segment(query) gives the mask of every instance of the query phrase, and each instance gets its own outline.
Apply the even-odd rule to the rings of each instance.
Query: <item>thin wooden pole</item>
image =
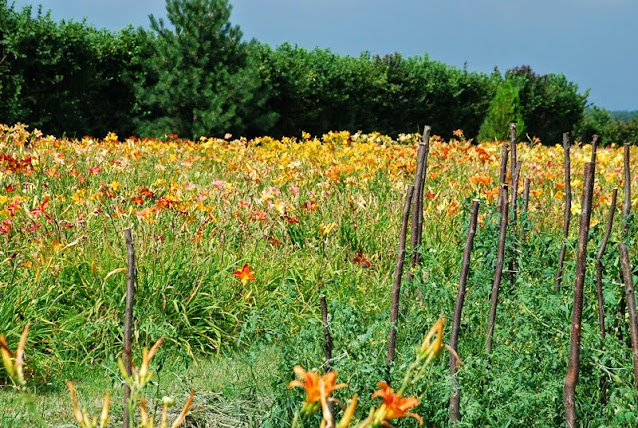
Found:
[[[495,325],[498,296],[503,269],[505,248],[508,219],[508,188],[505,184],[501,190],[500,194],[501,204],[501,214],[499,236],[496,269],[490,297],[490,312],[488,322],[488,327],[485,345],[485,350],[489,353],[492,347],[492,342]]]
[[[521,217],[526,217],[527,223],[529,223],[528,212],[529,205],[530,185],[531,180],[528,176],[524,179],[523,202],[523,206],[521,210]],[[519,239],[521,243],[524,243],[527,224],[520,228],[520,237]]]
[[[612,196],[605,235],[604,235],[603,240],[599,248],[596,259],[597,263],[596,290],[598,307],[599,323],[599,328],[602,340],[605,338],[604,304],[602,289],[602,278],[604,267],[602,263],[602,259],[612,231],[614,215],[615,213],[618,189],[614,188],[612,192]]]
[[[320,299],[320,305],[322,316],[322,324],[324,329],[325,347],[325,358],[326,372],[333,371],[330,363],[332,359],[332,354],[333,346],[332,339],[329,327],[329,316],[327,307],[326,296],[321,294]],[[330,401],[328,405],[330,412],[331,425],[329,426],[335,427],[334,408],[334,404]]]
[[[512,233],[515,233],[517,226],[517,191],[519,180],[520,172],[522,168],[522,161],[516,161],[512,176],[511,207],[512,214],[510,220]],[[509,273],[510,285],[514,285],[517,267],[517,263],[516,261],[518,253],[518,246],[515,240],[512,243],[513,254],[509,264]]]
[[[414,194],[412,198],[412,220],[410,246],[412,251],[411,258],[411,265],[412,269],[408,272],[406,280],[408,282],[412,281],[415,268],[420,264],[420,258],[419,247],[422,241],[423,213],[424,184],[427,172],[427,164],[429,149],[429,141],[431,129],[429,126],[425,126],[423,134],[422,140],[419,144],[417,152],[417,168],[414,179],[413,190]]]
[[[506,183],[507,168],[508,164],[508,160],[509,146],[507,142],[504,142],[502,147],[500,168],[499,171],[499,196],[497,209],[501,210],[501,198],[500,191]]]
[[[588,234],[591,216],[593,185],[593,166],[590,162],[585,165],[584,181],[579,228],[579,233],[577,249],[576,272],[570,342],[570,350],[567,374],[565,380],[563,393],[566,424],[568,428],[577,428],[577,419],[575,405],[575,388],[578,381],[580,365],[580,345],[583,303],[583,296],[586,268]]]
[[[627,305],[629,312],[630,332],[631,338],[634,373],[634,386],[638,388],[638,326],[636,308],[636,303],[633,285],[633,271],[630,262],[628,251],[625,243],[621,242],[619,245],[621,266],[624,282]]]
[[[330,366],[330,362],[332,358],[332,354],[333,346],[332,339],[329,327],[329,316],[327,308],[326,296],[321,294],[320,299],[320,304],[322,316],[322,324],[324,329],[325,347],[325,359],[326,363],[327,371],[332,371],[332,367]]]
[[[518,159],[516,156],[516,122],[512,122],[510,125],[510,155],[513,157],[510,161],[510,176],[512,180],[512,187],[514,187],[514,177],[516,176],[518,165]],[[510,206],[514,211],[515,214],[516,212],[516,197],[519,189],[513,188],[511,195],[512,199],[510,202]],[[512,220],[516,220],[516,214],[512,216]]]
[[[563,133],[563,140],[564,158],[565,165],[564,169],[565,173],[565,183],[564,187],[565,203],[565,207],[563,225],[563,235],[564,241],[561,247],[558,262],[558,268],[555,277],[554,291],[559,292],[562,283],[563,267],[567,247],[566,246],[569,234],[571,207],[571,201],[572,197],[571,186],[570,146],[569,139],[569,133]]]
[[[462,261],[458,293],[455,305],[452,328],[449,346],[457,353],[458,339],[467,281],[470,267],[470,259],[476,230],[480,201],[475,199],[472,203],[468,233],[465,244]],[[452,381],[452,390],[449,409],[450,415],[450,422],[456,424],[460,419],[460,392],[458,386],[458,380],[456,377],[458,361],[454,353],[450,353],[450,374]]]
[[[124,364],[127,375],[131,377],[132,371],[132,336],[133,314],[135,286],[135,255],[131,228],[125,228],[124,233],[127,250],[127,261],[128,265],[127,274],[126,300],[125,315],[124,338]],[[129,419],[129,408],[130,388],[128,384],[124,385],[124,400],[123,427],[128,428],[131,421]]]
[[[631,212],[631,181],[630,158],[630,144],[626,143],[624,146],[624,193],[623,216],[623,239],[626,239],[628,235],[630,222],[629,221],[629,216]]]
[[[413,186],[411,185],[407,188],[402,215],[402,221],[399,239],[399,243],[397,253],[397,258],[394,276],[392,295],[390,326],[388,341],[387,363],[388,379],[389,381],[389,372],[391,363],[394,361],[396,344],[396,324],[398,319],[401,284],[405,259],[405,249],[407,229],[409,220],[411,202],[413,195]]]
[[[417,228],[418,229],[417,238],[417,247],[421,245],[422,240],[423,220],[423,205],[424,185],[427,174],[428,162],[428,158],[430,146],[429,139],[430,141],[431,128],[425,125],[421,144],[424,146],[424,152],[422,162],[422,169],[419,184],[419,204]],[[414,266],[419,265],[420,261],[420,255],[418,252]]]
[[[631,182],[630,159],[630,144],[626,143],[624,146],[624,192],[623,215],[622,239],[626,240],[629,234],[630,224],[629,218],[631,211]],[[625,320],[626,306],[625,294],[622,292],[619,307],[619,321],[617,335],[620,340],[623,340],[624,320]]]

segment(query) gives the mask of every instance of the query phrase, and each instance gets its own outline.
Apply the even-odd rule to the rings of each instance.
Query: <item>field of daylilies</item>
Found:
[[[591,159],[591,145],[575,143],[571,146],[572,230],[566,242],[562,236],[565,182],[562,145],[545,146],[536,141],[518,143],[518,159],[523,161],[518,192],[522,199],[523,178],[530,178],[529,208],[508,233],[507,260],[517,260],[514,284],[503,279],[493,347],[489,355],[483,350],[497,250],[500,142],[474,144],[458,130],[450,142],[431,136],[424,192],[423,239],[420,249],[421,265],[403,286],[396,359],[391,368],[392,379],[408,379],[395,391],[388,385],[385,361],[392,284],[405,190],[415,175],[418,133],[392,138],[377,134],[332,132],[319,137],[304,134],[299,138],[206,138],[193,142],[169,134],[162,139],[124,138],[111,133],[103,139],[50,137],[21,125],[0,125],[0,333],[6,337],[6,350],[15,349],[28,323],[23,380],[37,398],[34,406],[55,426],[68,426],[75,420],[73,402],[50,404],[46,396],[66,391],[66,380],[91,367],[105,377],[112,396],[111,421],[121,421],[121,382],[117,359],[121,355],[127,260],[123,229],[132,228],[137,270],[133,336],[136,359],[160,338],[164,341],[154,361],[158,376],[147,397],[160,415],[163,391],[174,391],[177,408],[184,405],[202,364],[229,368],[218,383],[199,384],[186,423],[192,426],[319,426],[326,409],[321,394],[332,394],[341,401],[333,404],[344,426],[446,426],[451,383],[447,350],[437,360],[450,333],[439,317],[452,318],[472,198],[481,201],[458,347],[462,426],[554,426],[564,424],[562,391],[568,358],[578,216],[580,212],[584,164]],[[578,417],[589,426],[629,426],[638,424],[638,393],[634,387],[628,323],[619,310],[623,293],[617,245],[621,238],[623,220],[623,147],[598,147],[582,330],[580,382],[576,391]],[[605,262],[603,287],[607,335],[600,338],[595,291],[595,253],[603,237],[613,188],[619,188],[617,213]],[[7,373],[0,370],[0,426],[36,426]],[[323,359],[324,336],[318,296],[327,295],[334,350],[328,375]],[[83,400],[80,382],[80,401],[90,414],[99,414],[105,390],[85,391],[92,398]],[[562,289],[553,291],[558,254],[564,241],[568,245]],[[233,424],[209,418],[219,400],[232,407]],[[631,147],[632,187],[638,190],[638,146]],[[633,266],[638,265],[633,224],[627,241]],[[236,382],[233,367],[251,374],[248,381]],[[434,324],[438,345],[432,349],[428,333]],[[632,197],[633,210],[638,209],[638,198]]]

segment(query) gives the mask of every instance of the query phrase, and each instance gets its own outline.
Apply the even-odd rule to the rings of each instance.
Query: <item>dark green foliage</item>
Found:
[[[591,141],[593,135],[596,134],[600,136],[603,143],[607,142],[607,129],[611,123],[612,119],[610,113],[606,110],[595,105],[586,108],[581,126],[577,128],[575,135],[579,137],[582,141],[587,142]]]
[[[623,122],[619,120],[616,120],[610,123],[605,131],[606,142],[614,142],[618,144],[630,143],[633,144],[638,144],[638,119],[633,119],[627,122]]]
[[[529,66],[523,66],[507,71],[504,79],[514,81],[519,88],[519,95],[521,103],[523,116],[530,137],[538,137],[544,145],[560,144],[563,132],[572,132],[580,123],[583,117],[588,91],[583,94],[578,94],[578,87],[575,83],[571,82],[562,74],[555,74],[539,75],[533,72]]]
[[[582,124],[577,130],[576,134],[582,141],[587,142],[591,141],[592,135],[597,134],[600,136],[603,144],[607,144],[614,143],[619,144],[630,143],[634,144],[638,143],[638,118],[623,120],[616,113],[608,111],[595,105],[590,105],[586,110]],[[621,117],[630,117],[629,114]]]
[[[145,60],[146,76],[138,88],[138,97],[141,107],[140,133],[155,136],[161,133],[175,133],[188,138],[197,138],[203,135],[222,135],[226,132],[241,134],[251,127],[268,128],[268,119],[253,116],[265,102],[265,97],[258,97],[262,86],[258,68],[251,53],[252,45],[241,41],[242,34],[239,28],[229,23],[231,8],[227,0],[166,0],[167,14],[173,28],[167,28],[163,20],[151,16],[151,32],[144,32],[144,43],[152,47],[154,54]]]
[[[577,85],[567,80],[565,76],[553,74],[539,75],[533,72],[529,66],[522,66],[507,71],[490,106],[490,111],[485,119],[479,134],[479,140],[492,140],[495,136],[501,138],[508,133],[507,123],[511,121],[518,121],[518,138],[522,139],[527,134],[531,137],[538,137],[543,144],[550,145],[559,143],[563,132],[571,132],[581,128],[588,91],[583,94],[579,94]],[[521,128],[521,122],[526,126]]]
[[[514,81],[510,80],[505,80],[499,87],[491,103],[484,121],[479,131],[478,139],[482,141],[496,140],[503,141],[509,139],[509,123],[513,122],[517,122],[517,137],[519,140],[525,136],[525,123],[522,114],[522,108],[519,94],[520,89]]]
[[[18,12],[3,1],[0,6],[0,90],[3,100],[0,110],[2,121],[8,123],[23,122],[49,133],[81,136],[87,134],[102,136],[111,129],[126,134],[132,134],[134,130],[131,113],[134,103],[130,66],[131,54],[139,43],[135,32],[130,29],[114,33],[96,29],[84,22],[54,22],[49,13],[43,14],[40,8],[34,16],[31,7],[26,7]]]
[[[261,135],[299,135],[302,130],[317,135],[333,130],[376,131],[394,136],[402,132],[417,132],[427,123],[438,134],[448,139],[455,129],[463,128],[466,138],[477,137],[482,124],[486,127],[481,137],[489,140],[508,131],[501,123],[517,120],[521,137],[525,129],[548,145],[559,141],[563,132],[583,128],[592,133],[591,123],[580,126],[587,93],[579,95],[577,86],[561,75],[536,75],[527,65],[508,71],[503,79],[498,72],[488,75],[451,67],[423,56],[404,58],[399,54],[376,56],[364,52],[360,57],[342,56],[324,49],[309,50],[285,44],[275,49],[255,41],[243,42],[240,28],[229,23],[231,8],[228,0],[167,0],[168,24],[151,16],[151,30],[100,31],[84,22],[57,22],[40,10],[34,16],[30,7],[17,12],[4,0],[0,0],[0,115],[4,123],[24,122],[47,133],[103,136],[108,130],[125,135],[136,133],[155,138],[172,132],[188,138],[229,133],[251,137]],[[507,105],[509,99],[515,103],[517,90],[520,107]],[[490,118],[484,123],[491,104]]]
[[[285,44],[274,50],[262,45],[260,57],[269,77],[268,81],[272,90],[269,107],[280,116],[273,132],[276,136],[300,134],[302,130],[316,135],[336,129],[375,131],[391,135],[403,132],[415,132],[427,123],[444,136],[450,136],[454,129],[463,128],[468,136],[476,135],[494,90],[493,80],[485,75],[456,69],[425,57],[403,58],[399,53],[380,57],[365,53],[358,57],[340,56],[327,50],[317,49],[311,51]]]

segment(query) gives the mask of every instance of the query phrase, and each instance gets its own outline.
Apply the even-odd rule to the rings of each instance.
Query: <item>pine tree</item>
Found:
[[[157,19],[151,14],[151,31],[145,33],[147,43],[152,47],[150,54],[140,59],[147,69],[145,79],[138,87],[138,102],[141,108],[139,130],[142,135],[157,136],[166,133],[176,133],[183,137],[196,138],[202,136],[222,135],[227,132],[241,134],[255,119],[255,113],[265,99],[254,99],[262,87],[258,69],[254,64],[250,43],[241,42],[242,32],[238,26],[232,26],[229,20],[232,8],[226,0],[166,0],[167,16],[173,28],[168,28],[163,19]]]
[[[509,123],[513,122],[517,123],[517,134],[518,139],[525,135],[525,126],[522,113],[522,109],[519,94],[519,89],[515,82],[509,79],[502,82],[492,100],[485,118],[480,128],[478,138],[479,141],[497,140],[502,141],[508,139],[509,133]]]

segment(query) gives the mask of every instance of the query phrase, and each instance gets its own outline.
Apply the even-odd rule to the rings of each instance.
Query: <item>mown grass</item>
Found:
[[[165,349],[160,352],[154,365],[156,371],[152,385],[148,387],[149,408],[157,416],[161,408],[161,400],[165,395],[174,397],[178,407],[184,403],[191,389],[196,389],[197,393],[185,426],[214,427],[257,426],[268,412],[274,396],[272,389],[277,373],[271,368],[277,366],[280,357],[278,348],[270,346],[259,346],[251,352],[220,355],[194,361],[189,358],[174,358],[175,350]],[[46,384],[36,387],[36,407],[52,427],[67,427],[76,426],[71,402],[65,380],[73,380],[81,406],[95,414],[101,408],[105,391],[111,392],[111,424],[121,425],[123,410],[123,391],[117,365],[114,361],[110,360],[92,366],[66,366],[61,374]],[[0,409],[0,427],[36,427],[36,421],[24,408],[21,394],[8,387],[2,389],[2,405]],[[174,415],[178,414],[180,409],[172,408]]]

